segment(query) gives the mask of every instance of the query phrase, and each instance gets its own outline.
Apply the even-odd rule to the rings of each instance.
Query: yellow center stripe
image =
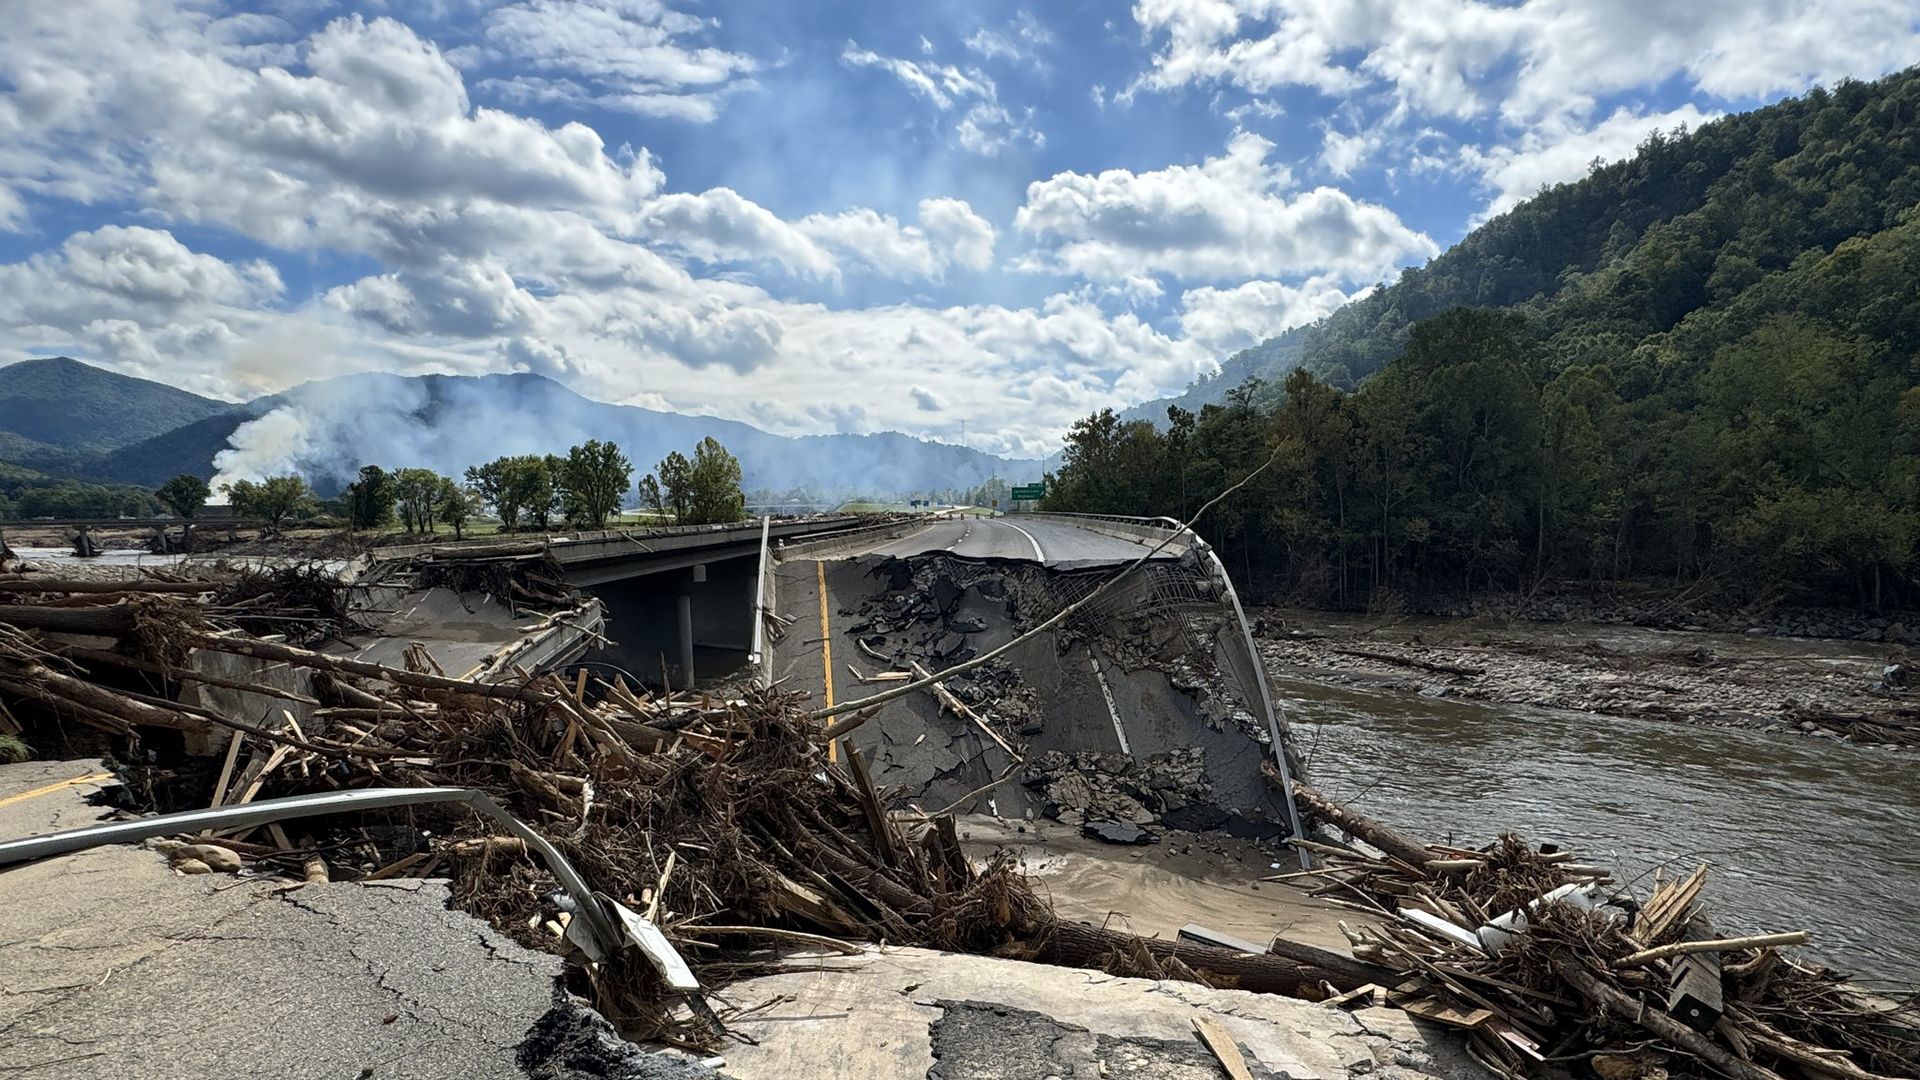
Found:
[[[114,774],[109,773],[94,773],[64,780],[0,799],[0,807],[18,803],[76,786],[115,780]]]
[[[819,604],[819,625],[821,638],[825,704],[829,709],[835,704],[832,655],[827,588],[823,561],[816,561]],[[829,744],[829,761],[837,761],[838,739]]]

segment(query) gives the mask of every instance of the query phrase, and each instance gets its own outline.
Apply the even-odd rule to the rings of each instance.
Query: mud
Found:
[[[1382,623],[1273,610],[1255,619],[1260,650],[1271,669],[1325,682],[1450,698],[1822,738],[1850,745],[1908,749],[1920,745],[1920,672],[1911,668],[1903,646],[1780,640],[1697,632],[1620,634],[1598,625],[1488,626],[1476,621],[1413,619]]]

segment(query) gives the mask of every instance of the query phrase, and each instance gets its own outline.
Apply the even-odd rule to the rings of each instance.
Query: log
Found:
[[[1392,972],[1387,968],[1364,962],[1345,955],[1305,944],[1276,937],[1269,944],[1267,953],[1316,968],[1341,973],[1342,981],[1362,983],[1377,982],[1383,984],[1391,980]]]
[[[1303,782],[1296,780],[1292,786],[1292,795],[1303,816],[1323,822],[1367,842],[1393,858],[1401,861],[1416,874],[1424,876],[1431,853],[1423,845],[1368,817],[1334,802]],[[1262,771],[1270,785],[1283,790],[1283,783],[1271,762],[1262,761]]]
[[[91,712],[104,714],[131,725],[186,730],[202,730],[208,722],[185,712],[147,703],[56,671],[43,664],[0,657],[0,682],[23,697],[35,699],[58,708],[69,703]]]
[[[112,637],[124,637],[135,633],[135,611],[130,607],[119,605],[105,605],[75,608],[44,605],[0,605],[0,623],[37,631]]]
[[[1652,1008],[1609,984],[1567,953],[1557,953],[1551,959],[1552,967],[1564,982],[1609,1016],[1635,1023],[1653,1035],[1698,1058],[1735,1080],[1784,1080],[1778,1073],[1738,1057],[1672,1017]]]
[[[203,594],[224,588],[224,582],[202,581],[177,582],[150,580],[100,580],[52,579],[35,576],[0,576],[0,593],[29,594],[51,593],[96,594],[144,593],[149,594]]]
[[[313,697],[263,684],[250,683],[201,673],[179,666],[169,666],[115,652],[79,647],[56,647],[60,656],[95,664],[109,664],[164,677],[180,683],[196,683],[311,705],[318,705],[319,701]]]
[[[1448,664],[1359,649],[1334,648],[1329,651],[1336,654],[1371,660],[1461,677],[1477,677],[1485,674],[1484,668]]]
[[[1633,953],[1616,962],[1615,968],[1629,968],[1641,966],[1662,959],[1694,953],[1717,952],[1806,944],[1811,940],[1809,932],[1803,930],[1789,932],[1712,940],[1682,941]]]
[[[417,688],[544,705],[550,704],[564,696],[517,683],[484,683],[414,672],[253,638],[193,632],[186,641],[196,648],[251,656],[339,674],[347,674]],[[0,621],[5,621],[5,608],[0,608]]]
[[[1370,968],[1363,973],[1345,965],[1326,967],[1269,953],[1254,954],[1184,942],[1145,938],[1075,922],[1055,921],[1039,929],[1032,942],[1036,960],[1066,966],[1099,969],[1104,959],[1140,946],[1159,961],[1177,960],[1207,980],[1214,987],[1277,994],[1309,1000],[1319,1000],[1323,981],[1339,991],[1356,989],[1374,980],[1379,970]]]

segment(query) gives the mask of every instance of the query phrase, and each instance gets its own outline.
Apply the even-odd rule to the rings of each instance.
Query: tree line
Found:
[[[697,445],[692,459],[674,451],[634,488],[634,464],[615,442],[594,440],[570,447],[565,455],[507,455],[465,470],[463,482],[428,469],[413,467],[390,470],[379,465],[364,465],[336,500],[319,500],[303,477],[294,474],[240,480],[221,486],[236,516],[264,521],[270,530],[322,514],[339,519],[355,530],[382,529],[397,522],[406,533],[432,533],[439,524],[451,527],[458,539],[470,522],[490,512],[504,531],[545,530],[560,524],[587,529],[604,528],[637,491],[640,503],[675,524],[705,524],[738,521],[746,516],[739,461],[710,436]],[[154,496],[182,519],[193,519],[212,493],[205,480],[185,473],[167,482]]]
[[[1207,498],[1276,454],[1275,465],[1198,526],[1250,591],[1262,597],[1359,607],[1377,590],[1524,589],[1547,579],[1704,581],[1737,600],[1793,599],[1883,608],[1912,602],[1920,559],[1920,395],[1910,368],[1914,358],[1822,319],[1775,313],[1711,350],[1704,362],[1654,371],[1557,362],[1543,329],[1517,313],[1459,309],[1414,325],[1403,353],[1352,391],[1300,368],[1275,393],[1255,382],[1234,389],[1225,405],[1170,411],[1168,429],[1102,412],[1075,424],[1043,506],[1051,510],[1185,516]]]

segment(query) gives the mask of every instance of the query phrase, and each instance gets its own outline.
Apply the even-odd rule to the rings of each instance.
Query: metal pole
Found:
[[[760,683],[763,688],[771,685],[771,666],[765,655],[764,627],[767,598],[766,594],[769,570],[770,514],[763,517],[756,589],[751,615],[752,623],[751,647],[748,664],[760,667]]]

